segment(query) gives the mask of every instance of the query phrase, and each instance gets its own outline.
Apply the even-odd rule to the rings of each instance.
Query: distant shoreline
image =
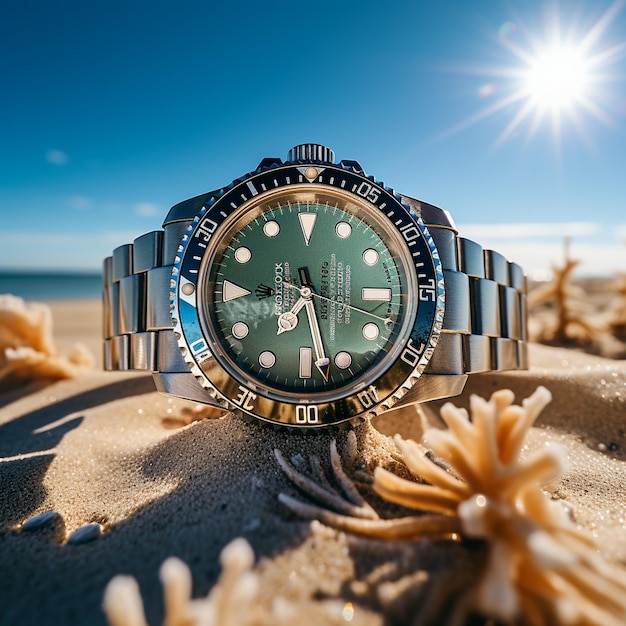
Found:
[[[47,301],[93,299],[101,298],[102,284],[101,272],[91,272],[47,270],[0,270],[0,294],[11,294],[27,300]]]

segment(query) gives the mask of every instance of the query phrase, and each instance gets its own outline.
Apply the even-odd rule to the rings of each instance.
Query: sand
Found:
[[[254,624],[274,624],[281,615],[287,624],[369,624],[408,623],[421,611],[419,594],[406,593],[417,570],[437,576],[474,572],[481,552],[445,542],[393,542],[353,537],[295,517],[276,500],[280,491],[305,499],[281,472],[274,457],[274,447],[299,465],[315,453],[327,467],[330,438],[336,435],[341,448],[346,432],[299,435],[276,430],[227,415],[220,419],[188,420],[191,404],[157,394],[149,374],[103,372],[97,368],[80,377],[48,384],[34,383],[0,394],[0,624],[107,624],[101,605],[106,584],[117,574],[130,574],[138,580],[150,625],[163,622],[162,591],[157,572],[164,559],[175,554],[191,567],[194,596],[206,594],[219,576],[219,551],[235,537],[245,537],[255,552],[260,591],[254,607]],[[471,393],[489,396],[496,388],[511,388],[520,401],[542,384],[554,395],[531,432],[527,451],[556,444],[565,446],[568,469],[549,493],[566,504],[577,524],[596,539],[599,555],[622,568],[626,560],[626,361],[608,359],[571,350],[533,344],[530,348],[530,371],[474,375],[455,404],[466,406]],[[395,448],[390,436],[397,431],[417,439],[427,425],[440,425],[437,402],[418,410],[399,411],[356,428],[362,470],[394,463]],[[62,353],[80,341],[99,358],[100,302],[52,303],[55,342]],[[67,543],[73,532],[94,522],[103,533],[87,543]],[[47,511],[57,512],[55,518],[40,530],[21,530],[22,522]],[[388,515],[394,512],[365,489],[365,496]]]

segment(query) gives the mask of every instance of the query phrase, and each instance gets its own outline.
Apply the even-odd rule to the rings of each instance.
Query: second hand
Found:
[[[369,311],[343,303],[340,303],[325,296],[312,292],[312,297],[332,303],[333,303],[345,308],[356,311],[362,314],[370,316],[381,321],[385,324],[389,324],[393,321],[389,318],[384,318]],[[283,284],[288,287],[293,288],[300,291],[300,287],[289,282],[283,281]]]

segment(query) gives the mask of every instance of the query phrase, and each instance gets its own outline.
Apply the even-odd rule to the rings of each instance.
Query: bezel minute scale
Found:
[[[210,197],[189,226],[174,271],[172,316],[178,343],[192,372],[211,396],[221,397],[244,412],[267,421],[291,425],[324,426],[392,407],[420,376],[437,341],[443,318],[444,278],[435,245],[422,221],[390,190],[346,167],[304,160],[261,169],[243,178],[219,197]],[[281,369],[281,375],[272,376],[272,369]]]

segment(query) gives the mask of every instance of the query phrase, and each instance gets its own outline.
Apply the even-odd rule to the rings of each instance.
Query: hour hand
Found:
[[[278,328],[277,333],[278,335],[295,329],[298,323],[297,313],[305,306],[305,299],[301,296],[289,311],[280,314],[278,318]]]
[[[303,267],[298,269],[299,278],[301,283],[301,288],[286,282],[287,285],[296,289],[300,292],[301,296],[289,311],[281,313],[278,317],[278,328],[277,333],[278,335],[295,329],[298,323],[298,319],[297,315],[301,309],[305,306],[306,300],[310,300],[311,296],[310,281],[307,267]]]

